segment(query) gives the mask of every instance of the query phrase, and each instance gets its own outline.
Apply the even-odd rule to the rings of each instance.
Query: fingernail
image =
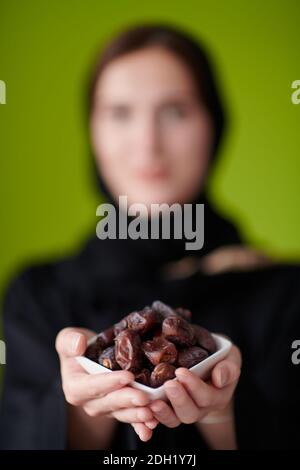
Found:
[[[79,342],[81,338],[81,334],[79,333],[74,333],[72,334],[71,347],[71,351],[74,353],[76,353],[78,349]]]
[[[150,429],[155,429],[158,424],[157,420],[156,422],[154,422],[146,423],[147,427]]]
[[[180,378],[180,377],[184,377],[183,378],[188,376],[189,372],[187,369],[181,368],[182,369],[177,369],[175,372],[176,376]]]
[[[223,368],[223,370],[222,368],[220,374],[220,378],[221,386],[223,387],[227,384],[228,378],[228,373],[227,369]]]

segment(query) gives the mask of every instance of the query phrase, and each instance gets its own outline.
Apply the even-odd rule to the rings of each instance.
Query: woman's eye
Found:
[[[185,112],[183,108],[178,106],[173,106],[171,107],[165,108],[163,111],[163,116],[167,118],[168,119],[177,120],[182,119],[184,118],[186,113]]]
[[[116,120],[120,121],[124,121],[128,119],[130,115],[130,111],[128,108],[124,107],[117,107],[111,110],[111,117]]]

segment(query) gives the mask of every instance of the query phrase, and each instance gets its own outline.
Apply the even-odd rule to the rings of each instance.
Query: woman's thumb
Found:
[[[65,328],[58,333],[56,340],[55,346],[57,351],[60,356],[65,357],[73,357],[78,355],[82,355],[85,351],[87,344],[87,337],[92,337],[93,333],[86,330],[76,328]]]

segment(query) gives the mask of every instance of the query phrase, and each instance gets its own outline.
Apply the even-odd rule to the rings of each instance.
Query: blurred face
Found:
[[[99,170],[106,184],[115,198],[121,195],[127,195],[129,205],[138,202],[150,207],[150,203],[189,203],[203,185],[207,171],[213,138],[213,126],[209,113],[199,101],[196,95],[195,85],[188,69],[176,56],[162,48],[154,47],[124,55],[106,66],[96,85],[94,107],[91,117],[91,139]]]

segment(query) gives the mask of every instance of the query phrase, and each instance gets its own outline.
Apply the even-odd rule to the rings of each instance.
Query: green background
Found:
[[[281,259],[299,259],[300,251],[299,183],[300,107],[291,103],[291,83],[300,78],[299,25],[300,6],[297,1],[191,1],[133,1],[65,0],[37,1],[0,0],[0,78],[7,83],[7,105],[0,105],[0,194],[1,198],[0,267],[0,292],[4,289],[9,278],[24,265],[49,257],[65,254],[76,248],[87,233],[96,227],[95,210],[100,198],[92,184],[84,112],[84,96],[86,75],[95,53],[107,38],[125,26],[142,21],[166,21],[182,27],[204,41],[213,55],[226,104],[230,111],[231,125],[222,149],[220,161],[212,178],[210,192],[219,207],[237,220],[247,241]]]

